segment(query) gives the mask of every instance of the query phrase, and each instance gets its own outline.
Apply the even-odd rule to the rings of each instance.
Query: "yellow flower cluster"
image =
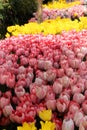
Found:
[[[25,122],[24,121],[23,126],[19,126],[18,125],[17,130],[37,130],[36,126],[35,128],[35,123],[34,122],[29,124]]]
[[[72,21],[68,18],[66,18],[62,19],[58,17],[57,19],[53,20],[47,20],[43,22],[40,24],[39,24],[36,22],[31,22],[27,24],[25,24],[21,26],[17,25],[13,26],[9,26],[7,29],[6,37],[13,36],[18,36],[19,34],[23,35],[28,34],[42,34],[46,35],[51,34],[59,34],[63,31],[69,31],[75,29],[73,30],[79,31],[83,29],[87,29],[87,18],[85,17],[81,17],[80,20],[82,21],[78,22],[78,20]]]
[[[42,127],[38,130],[55,130],[56,125],[55,127],[55,125],[56,124],[50,121],[52,117],[52,111],[50,110],[44,110],[39,112],[39,116],[43,121],[40,122],[41,126]],[[19,126],[18,125],[17,130],[37,130],[37,129],[34,122],[33,123],[29,123],[29,124],[25,122],[24,121],[23,126]],[[44,121],[46,122],[43,122]]]
[[[73,6],[81,4],[81,2],[79,1],[72,2],[66,3],[65,1],[67,0],[58,0],[60,1],[56,1],[52,3],[50,3],[43,5],[44,8],[55,9],[60,9],[69,8]]]

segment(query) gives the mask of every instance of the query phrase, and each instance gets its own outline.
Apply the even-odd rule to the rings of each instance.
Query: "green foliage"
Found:
[[[35,12],[37,9],[37,5],[36,0],[8,0],[14,14],[17,21],[16,22],[20,23],[18,24],[23,24],[27,22],[30,17],[31,19],[33,12]]]
[[[4,36],[6,32],[7,26],[18,24],[21,25],[28,22],[28,20],[32,17],[34,12],[36,12],[37,8],[37,0],[0,0],[0,38],[4,38]]]
[[[4,21],[3,12],[5,6],[5,2],[7,1],[4,0],[0,0],[0,38],[3,38],[3,36],[5,32],[5,27],[3,19]]]

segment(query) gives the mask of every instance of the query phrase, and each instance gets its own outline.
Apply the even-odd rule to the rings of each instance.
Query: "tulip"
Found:
[[[87,114],[87,100],[85,100],[82,104],[82,109],[85,114]]]
[[[10,116],[10,118],[11,122],[15,122],[19,124],[21,124],[23,122],[24,118],[24,113],[18,113],[18,115],[14,113],[13,112]]]
[[[80,104],[82,104],[83,101],[84,103],[85,97],[83,94],[79,93],[75,93],[73,96],[73,100]]]
[[[36,126],[35,128],[35,123],[34,122],[27,124],[29,123],[24,122],[23,125],[24,126],[19,126],[18,125],[17,130],[37,130]]]
[[[82,112],[81,111],[77,111],[74,116],[74,121],[76,126],[78,127],[83,120],[84,120],[84,116]]]
[[[52,68],[52,62],[48,60],[44,61],[45,60],[38,60],[38,68],[40,69],[47,70],[51,68]]]
[[[40,87],[36,87],[36,96],[40,99],[41,99],[45,98],[46,94],[46,90],[45,89]]]
[[[55,81],[53,85],[53,90],[55,94],[60,94],[62,92],[63,86],[57,81]]]
[[[44,121],[50,121],[52,117],[52,112],[49,108],[48,110],[43,110],[39,112],[39,117]]]
[[[74,123],[72,119],[67,120],[65,119],[64,118],[62,126],[62,130],[74,130]]]
[[[18,97],[23,96],[25,93],[25,89],[21,86],[15,88],[15,93],[17,96]]]
[[[13,110],[13,106],[12,108],[11,104],[8,105],[3,108],[3,113],[5,117],[9,117],[11,114]]]
[[[87,121],[82,121],[84,122],[80,123],[79,130],[85,130],[87,127]]]
[[[55,99],[51,100],[50,99],[46,101],[46,105],[48,109],[50,109],[54,111],[56,108],[56,100]]]
[[[57,76],[61,78],[63,75],[64,77],[64,70],[65,69],[61,68],[57,70]]]
[[[44,80],[49,81],[47,82],[51,82],[55,80],[56,78],[56,70],[49,69],[49,71],[48,69],[45,73],[44,71]]]
[[[20,66],[18,69],[18,73],[21,74],[25,74],[26,72],[26,70],[24,66]]]
[[[70,101],[69,107],[69,111],[74,113],[75,115],[76,111],[78,111],[80,109],[80,105],[76,102],[74,101]]]
[[[57,106],[57,110],[61,113],[66,111],[68,108],[69,103],[68,100],[65,100],[61,98],[59,99],[57,99],[56,106]]]
[[[68,87],[70,83],[70,79],[66,76],[61,77],[63,78],[59,78],[59,81],[63,87],[67,88]]]
[[[7,105],[10,103],[10,99],[9,98],[1,97],[0,100],[0,108],[2,108],[2,109]]]
[[[6,80],[6,83],[8,87],[13,88],[15,85],[15,75],[11,74],[9,74]]]
[[[50,121],[46,121],[45,123],[41,121],[40,124],[41,122],[41,130],[55,130],[55,123],[54,123]]]
[[[59,119],[55,117],[53,118],[53,122],[54,122],[56,126],[56,130],[58,129],[59,130],[63,129],[62,128],[62,123],[61,119]]]

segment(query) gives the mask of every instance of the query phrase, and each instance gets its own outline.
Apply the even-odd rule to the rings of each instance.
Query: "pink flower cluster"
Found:
[[[86,8],[82,5],[78,5],[71,7],[67,9],[53,9],[43,8],[43,14],[42,12],[43,17],[42,15],[43,19],[43,20],[52,19],[54,19],[58,17],[59,16],[62,18],[71,18],[71,16],[74,16],[72,15],[77,14],[78,17],[84,16],[84,13],[87,13],[87,12]],[[32,14],[35,16],[28,21],[31,22],[37,21],[38,17],[37,19],[37,13]]]
[[[15,37],[14,36],[0,41],[0,87],[6,85],[6,91],[0,91],[0,125],[6,125],[12,122],[20,123],[25,122],[32,122],[37,120],[38,112],[44,109],[52,109],[52,119],[56,124],[57,130],[62,128],[62,130],[74,130],[74,124],[79,128],[80,123],[87,120],[87,115],[86,117],[87,111],[87,36],[87,29],[77,33],[76,31],[64,32],[60,35],[49,35],[45,36],[41,35],[27,35]]]

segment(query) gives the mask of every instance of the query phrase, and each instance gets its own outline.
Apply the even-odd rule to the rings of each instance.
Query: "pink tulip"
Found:
[[[20,66],[18,69],[18,73],[21,74],[25,74],[26,72],[26,68],[24,66]]]
[[[18,74],[17,76],[17,80],[24,79],[26,75],[24,74]]]
[[[79,93],[75,93],[73,96],[73,100],[80,104],[82,104],[85,99],[85,96],[83,94]]]
[[[25,50],[22,48],[20,48],[16,50],[16,55],[19,56],[22,54],[24,54]]]
[[[63,77],[58,79],[62,86],[66,88],[69,87],[70,83],[70,80],[68,76],[63,76]]]
[[[45,100],[47,101],[48,100],[54,100],[55,98],[55,94],[52,89],[53,88],[49,88],[49,86],[47,91]]]
[[[67,76],[71,76],[73,72],[73,69],[71,68],[66,68],[65,71]]]
[[[25,93],[25,88],[24,90],[23,86],[19,86],[15,88],[15,93],[18,98],[20,98],[21,95],[22,97]]]
[[[19,123],[19,125],[22,121],[23,123],[24,117],[24,113],[20,113],[17,115],[18,114],[13,114],[13,112],[10,116],[10,120],[13,122]]]
[[[85,100],[82,104],[82,109],[85,114],[87,114],[87,100]]]
[[[38,98],[35,93],[31,93],[30,96],[31,102],[34,103],[38,102]]]
[[[35,58],[30,58],[29,61],[29,65],[32,67],[36,67],[37,65],[37,59]]]
[[[87,121],[82,121],[84,122],[80,123],[79,128],[79,130],[86,130],[87,128]]]
[[[8,77],[8,75],[4,73],[5,74],[0,74],[0,84],[5,84]]]
[[[12,103],[15,105],[19,104],[19,101],[17,97],[15,96],[13,96],[12,99]]]
[[[72,94],[79,93],[81,92],[81,90],[80,86],[76,85],[72,86],[71,87]]]
[[[55,81],[53,85],[53,90],[55,94],[60,94],[62,92],[63,86],[57,81]]]
[[[42,85],[43,83],[43,85],[47,83],[42,79],[39,77],[38,76],[35,80],[35,84],[38,86]]]
[[[46,60],[38,60],[38,68],[41,69],[47,70],[51,68],[52,68],[52,62],[49,60],[44,61]]]
[[[71,119],[64,119],[63,122],[62,126],[62,130],[74,130],[74,121]]]
[[[3,113],[5,117],[9,117],[13,110],[12,106],[11,105],[11,104],[7,105],[3,108]]]
[[[55,80],[57,75],[56,74],[56,70],[54,69],[50,69],[45,72],[44,73],[44,80],[49,81],[47,82],[51,82]]]
[[[25,87],[27,83],[25,78],[21,78],[23,79],[20,79],[16,82],[15,87],[17,87],[21,86]]]
[[[61,68],[65,69],[69,67],[69,65],[67,59],[62,60],[60,62]]]
[[[26,57],[22,56],[20,58],[20,64],[26,66],[24,65],[28,65],[28,59]]]
[[[41,99],[45,98],[47,91],[46,89],[40,87],[36,87],[36,96],[40,99]]]
[[[57,99],[56,106],[57,106],[57,110],[61,113],[61,112],[65,112],[68,108],[69,102],[70,101],[66,100],[59,98],[61,99]]]
[[[60,79],[63,75],[64,77],[64,70],[65,69],[61,68],[57,70],[57,75]]]
[[[76,102],[74,101],[70,101],[69,107],[69,111],[74,113],[75,115],[75,112],[79,110],[80,109],[80,105]]]
[[[6,83],[8,87],[13,88],[15,85],[15,75],[13,74],[9,74],[6,80]]]
[[[7,91],[2,95],[5,97],[11,99],[12,98],[12,94],[11,91]]]
[[[5,52],[1,50],[0,51],[0,58],[5,58]]]
[[[84,116],[82,112],[81,111],[77,111],[74,116],[74,121],[76,126],[79,126],[82,121],[84,120]]]
[[[74,69],[79,67],[79,64],[82,62],[78,59],[74,58],[75,59],[69,59],[69,65]]]
[[[47,100],[46,103],[47,109],[50,109],[54,111],[56,108],[56,100],[55,99],[53,100]]]
[[[9,98],[1,97],[0,100],[0,108],[2,109],[7,105],[10,103],[10,99]]]

